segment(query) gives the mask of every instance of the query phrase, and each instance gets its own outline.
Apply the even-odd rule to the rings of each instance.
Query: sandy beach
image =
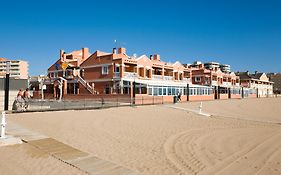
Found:
[[[102,159],[107,160],[128,168],[144,175],[211,174],[281,174],[281,98],[265,98],[260,99],[226,100],[203,102],[203,111],[212,115],[211,117],[201,116],[188,110],[198,110],[199,102],[193,102],[177,104],[168,104],[162,105],[112,108],[99,110],[32,113],[8,114],[8,121],[15,123],[34,131],[41,133],[80,150]],[[0,147],[0,174],[84,174],[84,172],[61,162],[48,155],[41,154],[34,148],[25,143],[20,145]]]

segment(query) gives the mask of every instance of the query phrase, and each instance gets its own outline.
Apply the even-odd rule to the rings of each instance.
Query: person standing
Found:
[[[181,100],[181,94],[182,93],[178,92],[178,102],[182,101]]]
[[[30,94],[28,89],[27,87],[23,93],[24,107],[26,109],[28,109],[29,105]]]
[[[18,110],[19,108],[21,110],[24,106],[24,101],[23,97],[24,93],[22,89],[20,89],[17,95],[15,102],[15,104],[18,104],[15,106],[18,106],[14,109]]]

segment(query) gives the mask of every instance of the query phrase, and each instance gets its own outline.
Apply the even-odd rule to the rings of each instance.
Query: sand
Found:
[[[212,117],[201,116],[181,109],[198,109],[199,102],[192,102],[173,105],[167,105],[113,108],[100,110],[33,113],[13,114],[8,116],[8,120],[27,128],[51,137],[71,146],[98,157],[129,168],[144,175],[204,174],[281,174],[281,98],[263,99],[226,100],[203,102],[203,111],[212,114]],[[7,167],[7,174],[46,174],[73,174],[83,173],[76,169],[51,158],[35,158],[27,152],[26,146],[0,147],[0,154],[6,155],[3,159],[0,155],[0,173]],[[20,159],[16,159],[9,155],[16,155]],[[4,159],[9,161],[2,165]],[[176,105],[179,109],[170,108]],[[59,171],[63,169],[63,173]]]

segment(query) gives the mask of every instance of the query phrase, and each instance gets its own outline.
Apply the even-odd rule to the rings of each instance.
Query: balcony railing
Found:
[[[183,81],[187,82],[191,82],[191,79],[189,78],[183,78]]]
[[[131,79],[136,78],[138,77],[137,74],[138,73],[132,72],[124,72],[124,78],[133,78]]]
[[[214,86],[218,86],[218,82],[216,81],[212,81],[212,85]]]
[[[163,80],[163,76],[161,75],[152,75],[152,79],[161,80]]]
[[[164,80],[173,80],[173,77],[171,76],[164,76]]]
[[[222,85],[225,86],[231,86],[232,85],[231,82],[223,82]]]

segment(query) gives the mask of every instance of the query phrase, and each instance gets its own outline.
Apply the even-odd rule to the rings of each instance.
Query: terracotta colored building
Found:
[[[240,85],[240,78],[228,69],[228,71],[222,72],[219,63],[207,63],[206,65],[200,62],[196,62],[188,67],[192,68],[191,69],[192,73],[192,84],[202,85],[211,87],[213,88],[214,96],[215,99],[220,99],[237,98],[241,98],[241,93],[242,93]]]
[[[119,48],[118,50],[114,48],[112,53],[108,53],[97,51],[81,64],[81,77],[94,88],[94,93],[101,94],[127,94],[131,96],[161,96],[168,100],[172,100],[172,97],[177,94],[187,95],[187,86],[191,86],[191,70],[185,66],[178,62],[172,63],[161,62],[160,55],[156,54],[148,56],[144,55],[137,57],[131,57],[126,54],[126,48]],[[209,89],[209,86],[204,88]],[[207,91],[211,93],[211,90]]]
[[[69,93],[72,94],[79,94],[80,87],[83,86],[86,88],[91,89],[87,83],[81,78],[80,73],[80,66],[90,55],[89,49],[87,48],[82,48],[81,50],[73,51],[69,53],[64,52],[64,50],[60,50],[59,54],[59,58],[53,65],[49,67],[48,72],[48,77],[50,78],[45,80],[45,84],[47,85],[47,93],[53,93],[55,97],[58,92],[58,81],[62,81],[63,83],[63,92],[65,95]],[[67,68],[63,69],[64,65]]]
[[[148,56],[144,55],[138,57],[128,56],[125,48],[113,48],[111,53],[102,52],[98,50],[90,55],[89,50],[83,47],[81,50],[67,53],[61,50],[60,53],[60,57],[48,70],[48,75],[49,79],[44,82],[48,85],[47,92],[52,93],[56,96],[58,89],[58,80],[63,82],[64,95],[69,94],[120,94],[132,96],[160,96],[171,101],[175,95],[180,94],[185,98],[189,100],[204,100],[204,96],[207,100],[213,99],[213,91],[212,87],[201,85],[193,85],[191,81],[192,74],[190,68],[178,62],[172,63],[161,62],[160,55],[156,54]],[[67,68],[63,71],[62,66],[64,64],[68,64]]]
[[[128,56],[125,48],[113,48],[112,53],[104,52],[97,50],[91,55],[88,48],[84,48],[66,54],[63,50],[60,51],[59,58],[48,70],[48,79],[44,81],[47,86],[47,92],[57,97],[59,82],[63,83],[63,95],[80,94],[95,96],[98,94],[115,94],[138,98],[139,97],[160,97],[165,101],[173,101],[173,97],[180,94],[184,101],[205,100],[239,98],[254,96],[258,96],[257,92],[253,86],[240,86],[240,79],[241,77],[230,71],[230,65],[211,62],[203,64],[199,61],[191,65],[182,64],[177,61],[173,63],[168,63],[161,60],[160,55],[156,54],[148,56],[144,55],[138,56]],[[268,81],[266,85],[271,85]]]

